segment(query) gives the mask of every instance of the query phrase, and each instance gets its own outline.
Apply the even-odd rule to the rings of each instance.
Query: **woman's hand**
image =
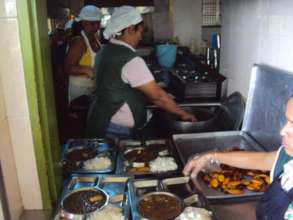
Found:
[[[199,172],[205,168],[210,168],[214,165],[216,164],[219,165],[219,163],[216,156],[216,153],[206,153],[208,154],[196,155],[191,159],[188,162],[185,166],[183,170],[183,174],[186,176],[190,176],[195,179]]]
[[[181,115],[181,119],[184,121],[197,122],[198,121],[196,117],[194,115],[187,112],[183,112],[185,113]]]
[[[86,75],[88,78],[93,79],[95,78],[94,70],[92,68],[88,67],[84,67],[84,71]]]

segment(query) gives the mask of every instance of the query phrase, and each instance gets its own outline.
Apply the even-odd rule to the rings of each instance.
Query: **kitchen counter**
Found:
[[[212,209],[213,209],[218,220],[256,220],[255,209],[257,202],[255,201],[248,201],[250,202],[233,203],[235,202],[230,203],[226,203],[216,204],[211,205]]]

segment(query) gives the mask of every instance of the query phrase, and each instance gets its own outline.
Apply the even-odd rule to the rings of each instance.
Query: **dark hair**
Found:
[[[139,26],[143,25],[143,21],[139,22],[139,23],[134,25],[134,30],[137,31],[139,27]],[[121,31],[122,35],[123,33],[128,27],[122,30]]]
[[[78,22],[74,21],[72,25],[72,36],[76,36],[80,35],[82,30],[83,30],[82,23],[81,21]]]
[[[143,25],[143,21],[139,22],[138,24],[134,25],[135,32],[136,31],[137,31],[139,27],[139,26]]]

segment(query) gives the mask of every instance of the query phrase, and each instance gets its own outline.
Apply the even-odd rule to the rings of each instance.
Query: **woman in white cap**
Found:
[[[155,104],[162,108],[179,116],[184,120],[197,121],[194,116],[186,112],[175,103],[156,83],[151,73],[143,59],[138,56],[135,49],[142,37],[144,29],[142,16],[134,7],[128,6],[122,6],[115,10],[109,21],[103,34],[106,39],[110,39],[110,43],[102,48],[96,58],[95,68],[97,75],[97,86],[95,100],[89,111],[87,125],[87,135],[90,137],[98,137],[127,138],[132,137],[133,128],[139,129],[143,127],[146,121],[146,97]]]
[[[64,67],[65,73],[69,74],[69,104],[73,100],[83,95],[90,95],[93,91],[95,87],[95,78],[93,70],[94,62],[96,53],[100,48],[101,46],[96,34],[100,27],[100,21],[102,16],[100,10],[96,7],[92,5],[87,5],[82,8],[76,20],[80,25],[81,27],[80,33],[71,40],[69,46],[68,51],[65,58]],[[73,29],[77,24],[73,24]]]

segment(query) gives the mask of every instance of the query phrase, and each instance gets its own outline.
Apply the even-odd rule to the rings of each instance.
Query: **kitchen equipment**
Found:
[[[85,215],[89,215],[96,211],[101,209],[107,205],[109,200],[109,196],[102,189],[90,187],[84,187],[82,188],[76,189],[70,192],[62,199],[61,203],[60,216],[67,219],[74,220],[81,220],[83,219]],[[93,203],[90,200],[85,202],[85,197],[80,196],[78,195],[83,195],[83,193],[92,193],[92,197],[93,199],[96,195],[100,195],[104,198],[100,201],[97,206],[91,207]],[[85,213],[80,213],[80,210],[76,212],[69,210],[69,206],[73,211],[73,209],[72,205],[76,206],[79,210],[82,203],[85,206],[81,209],[86,209]],[[73,198],[75,198],[78,200],[73,200]]]
[[[118,154],[116,174],[123,175],[133,175],[137,178],[153,177],[156,176],[165,177],[175,175],[181,173],[182,167],[180,160],[170,140],[160,139],[152,139],[143,141],[135,140],[121,140],[119,145],[120,150]],[[172,165],[177,165],[174,169],[166,171],[166,170],[158,172],[152,171],[151,167],[153,162],[158,160],[157,159],[169,160],[165,162],[169,164],[172,159]],[[138,156],[133,154],[138,151],[136,150],[140,150],[140,154]],[[164,164],[159,168],[169,168]],[[133,159],[127,156],[131,153],[133,157],[134,155]],[[146,158],[141,158],[141,156],[145,156],[149,160],[143,160]]]
[[[244,100],[242,96],[239,92],[234,92],[220,103],[196,103],[184,104],[180,105],[185,111],[192,113],[197,117],[198,121],[196,122],[182,121],[179,117],[167,112],[163,111],[159,112],[159,119],[160,121],[159,126],[171,135],[173,134],[190,133],[207,132],[216,131],[235,130],[239,130],[242,124],[245,108],[245,104]]]
[[[220,130],[240,130],[243,121],[245,108],[245,102],[243,96],[238,92],[234,92],[225,99],[222,102],[220,111],[218,112],[217,119],[218,117],[217,123],[217,127],[222,129]]]
[[[176,66],[171,72],[170,77],[170,89],[174,94],[174,95],[180,99],[207,99],[220,100],[221,96],[222,83],[225,79],[225,77],[213,71],[208,69],[207,67],[203,68],[193,66],[193,67]]]
[[[69,179],[65,181],[65,182],[58,209],[59,209],[59,216],[67,217],[67,219],[82,220],[87,220],[92,213],[82,214],[75,214],[67,212],[63,207],[63,201],[67,198],[73,193],[79,191],[91,189],[92,190],[96,190],[103,193],[106,197],[105,204],[99,208],[101,209],[110,205],[113,207],[120,208],[126,220],[130,220],[130,208],[129,195],[127,190],[130,177],[125,176],[100,174],[72,174]]]
[[[157,191],[159,192],[152,192],[144,195],[138,200],[137,204],[140,215],[145,219],[173,219],[180,215],[181,212],[183,211],[184,207],[183,201],[177,196],[171,193],[167,192],[163,192]]]
[[[172,114],[173,113],[164,112],[163,121],[164,121],[163,125],[168,129],[169,129],[172,134],[177,133],[175,134],[182,133],[204,132],[205,132],[213,130],[215,128],[218,111],[214,112],[210,110],[209,111],[209,108],[198,107],[194,107],[191,106],[187,107],[182,107],[184,110],[196,116],[198,120],[197,122],[183,121],[182,120],[179,116]]]
[[[171,195],[175,198],[178,198],[184,206],[188,206],[204,208],[207,210],[212,211],[208,202],[204,196],[194,187],[193,183],[189,177],[184,177],[180,176],[178,177],[168,178],[164,178],[160,180],[156,178],[148,179],[131,179],[129,183],[129,189],[130,201],[132,213],[132,220],[138,220],[143,219],[138,209],[139,200],[140,201],[148,195],[164,193],[162,194]],[[213,214],[211,219],[215,220],[218,218]]]
[[[116,164],[117,148],[116,148],[113,140],[107,139],[69,139],[63,149],[61,157],[62,159],[61,163],[63,167],[64,174],[77,173],[109,173],[114,171]],[[86,169],[84,165],[89,161],[94,163],[96,162],[92,160],[103,161],[107,161],[110,165],[106,167],[101,169]],[[88,160],[82,160],[82,154],[86,155],[85,159],[88,158]],[[75,161],[78,157],[80,161]],[[76,150],[77,154],[73,154]],[[80,151],[80,155],[78,155],[78,151]]]
[[[177,52],[177,45],[175,44],[159,44],[161,45],[156,45],[156,55],[158,62],[163,68],[170,69],[172,68],[176,60]]]
[[[189,157],[195,154],[209,151],[217,149],[222,150],[233,147],[240,147],[241,149],[257,151],[269,151],[277,149],[281,144],[279,132],[284,123],[284,109],[287,101],[291,94],[293,94],[293,75],[283,71],[264,65],[255,65],[252,70],[252,73],[249,92],[244,117],[243,125],[241,131],[231,131],[189,134],[174,135],[173,138],[175,146],[183,163],[186,163]],[[221,194],[217,194],[215,190],[208,192],[206,188],[202,190],[209,199],[239,199],[239,197],[250,197],[259,196],[260,193],[249,193],[242,196],[234,196]]]

